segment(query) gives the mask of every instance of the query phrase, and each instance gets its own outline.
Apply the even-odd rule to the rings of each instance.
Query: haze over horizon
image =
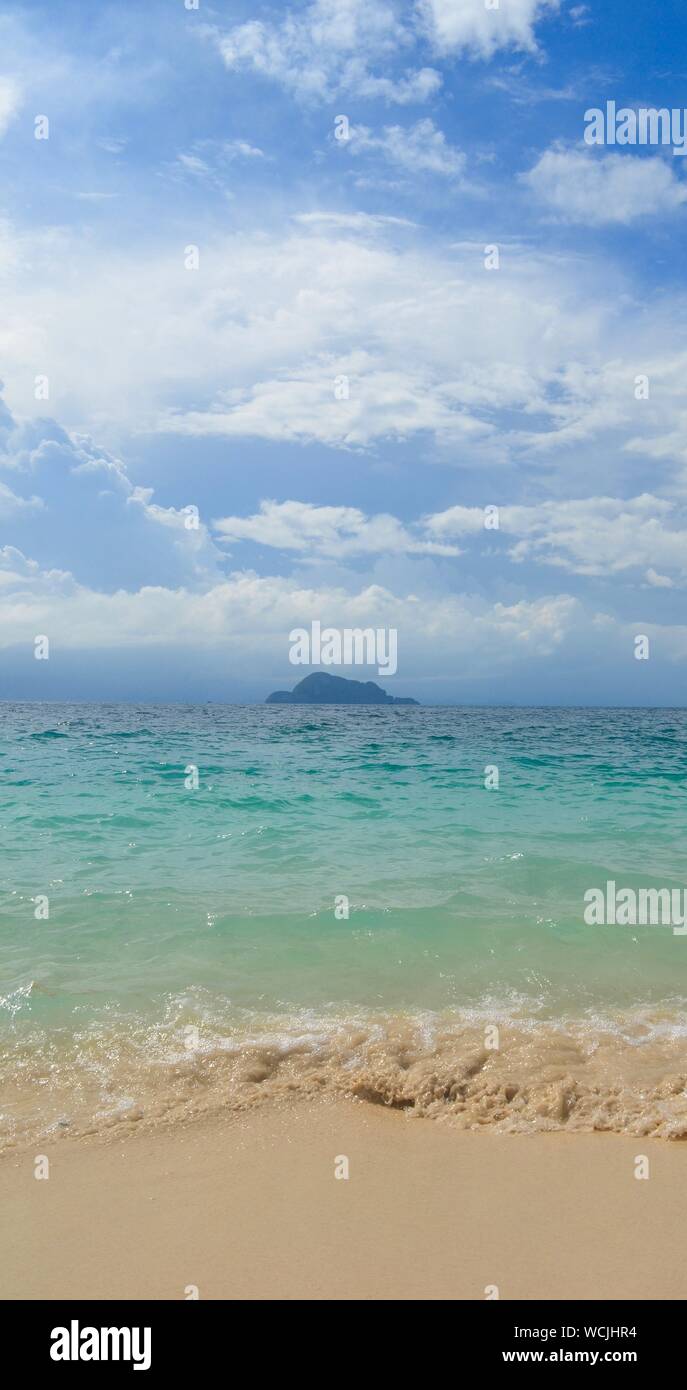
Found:
[[[308,0],[279,6],[152,0],[143,8],[65,0],[60,6],[9,2],[0,18],[0,638],[0,699],[254,702],[308,673],[289,664],[289,631],[304,624],[398,630],[398,674],[383,679],[373,666],[328,669],[428,704],[684,706],[687,670],[687,440],[684,253],[687,164],[667,147],[591,147],[584,143],[585,111],[607,105],[684,108],[684,76],[674,58],[687,23],[675,0],[660,27],[618,0],[504,0],[492,11],[480,0]],[[50,660],[34,659],[35,637],[49,637]],[[649,660],[634,658],[637,635],[649,637]],[[498,528],[485,528],[486,507],[498,507]]]

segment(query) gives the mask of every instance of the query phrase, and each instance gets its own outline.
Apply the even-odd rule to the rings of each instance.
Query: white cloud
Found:
[[[213,36],[226,65],[231,71],[250,70],[283,86],[300,100],[330,100],[337,94],[349,93],[361,98],[378,99],[401,105],[426,101],[438,91],[442,78],[435,68],[426,65],[397,73],[398,64],[422,43],[442,58],[462,54],[474,59],[489,59],[501,48],[537,52],[535,29],[537,22],[558,9],[558,0],[501,0],[497,8],[489,8],[484,0],[361,0],[313,0],[308,4],[288,7],[279,21],[250,20]]]
[[[654,587],[671,587],[673,581],[661,577],[652,567],[654,561],[687,577],[687,519],[678,517],[674,524],[676,508],[670,500],[644,494],[627,500],[605,497],[593,497],[577,500],[545,501],[536,506],[504,506],[499,508],[499,532],[521,538],[509,550],[510,558],[517,562],[531,559],[586,576],[606,576],[648,567],[646,578]],[[484,532],[484,513],[482,509],[457,506],[426,518],[426,534],[446,540],[482,533],[493,539],[495,532]]]
[[[36,410],[32,384],[37,370],[51,378],[51,406],[67,423],[113,441],[122,429],[324,443],[332,447],[368,447],[378,440],[433,436],[458,464],[487,459],[505,464],[524,454],[547,462],[561,448],[589,455],[591,446],[647,454],[664,463],[687,460],[686,355],[683,345],[684,306],[678,296],[644,304],[635,284],[608,262],[503,243],[499,272],[485,271],[483,245],[450,246],[402,219],[349,211],[311,210],[282,232],[220,235],[202,245],[199,272],[184,269],[183,240],[148,253],[137,247],[104,255],[79,236],[60,231],[28,239],[0,230],[3,314],[0,320],[0,352],[10,400],[26,415]],[[650,377],[650,399],[637,400],[634,382],[640,373]],[[335,397],[335,379],[349,376],[349,400]]]
[[[443,55],[466,52],[473,57],[488,59],[500,48],[514,48],[531,52],[536,50],[535,24],[558,9],[558,0],[501,0],[497,7],[488,7],[485,0],[419,0],[419,8],[426,30],[438,52]]]
[[[444,133],[435,126],[431,118],[423,118],[410,127],[386,126],[379,135],[362,125],[351,129],[349,142],[341,142],[354,155],[364,152],[378,153],[390,163],[414,175],[429,173],[452,179],[460,178],[464,171],[467,157],[447,141]]]
[[[315,619],[337,626],[394,626],[398,629],[401,670],[435,661],[438,647],[451,673],[460,672],[469,657],[471,674],[491,672],[525,656],[545,656],[553,652],[580,621],[579,604],[567,595],[503,604],[454,594],[419,599],[412,594],[396,594],[379,585],[369,584],[351,593],[336,585],[306,587],[292,579],[239,572],[201,593],[148,585],[136,592],[103,593],[76,583],[71,575],[58,571],[44,571],[10,546],[0,552],[0,648],[32,643],[36,633],[46,632],[54,649],[94,651],[121,648],[179,647],[188,651],[225,645],[232,658],[251,656],[256,672],[287,661],[289,631]]]
[[[423,537],[408,529],[393,516],[385,514],[368,517],[357,508],[338,506],[321,506],[295,501],[262,501],[258,514],[248,517],[224,517],[214,523],[216,531],[227,541],[250,540],[266,546],[311,557],[345,558],[359,555],[396,554],[428,554],[455,556],[461,553],[456,546]]]
[[[531,560],[583,575],[607,577],[641,569],[652,587],[672,587],[674,581],[653,569],[656,559],[680,579],[687,578],[687,516],[670,500],[644,494],[626,500],[604,496],[570,500],[546,500],[537,505],[502,505],[498,509],[498,534],[516,542],[503,551],[514,563]],[[250,541],[311,559],[390,554],[429,554],[457,556],[462,553],[454,541],[467,538],[493,546],[497,541],[497,532],[485,527],[485,509],[458,505],[405,525],[390,514],[368,517],[356,507],[318,506],[308,503],[263,501],[257,514],[246,517],[225,517],[213,523],[218,534],[228,541]]]
[[[285,87],[300,99],[330,100],[336,93],[348,93],[367,98],[380,98],[394,105],[426,101],[441,85],[439,73],[425,66],[394,77],[372,71],[370,64],[391,65],[412,43],[412,32],[403,24],[398,6],[388,0],[315,0],[299,9],[290,7],[279,21],[251,20],[215,37],[222,57],[229,70],[250,70]]]
[[[230,437],[251,436],[273,441],[318,442],[335,447],[363,448],[380,439],[405,439],[419,432],[440,433],[446,441],[477,441],[489,435],[488,427],[463,408],[454,382],[433,381],[425,374],[400,365],[392,370],[381,370],[363,354],[300,365],[297,374],[284,373],[282,377],[264,381],[251,388],[221,393],[210,411],[168,412],[157,419],[157,430],[184,435]],[[349,381],[349,398],[337,399],[336,390],[344,377]]]
[[[424,103],[437,93],[441,85],[441,77],[435,69],[428,67],[408,72],[405,76],[394,79],[370,74],[363,63],[353,61],[348,65],[345,77],[345,89],[362,98],[383,100],[391,105],[407,105]]]
[[[458,506],[406,524],[391,514],[366,515],[356,507],[264,502],[256,514],[221,518],[216,531],[226,542],[250,541],[287,553],[299,564],[320,564],[319,578],[309,584],[295,576],[258,575],[249,569],[226,575],[221,553],[204,524],[189,531],[183,509],[156,506],[150,490],[132,485],[122,464],[86,439],[72,439],[53,421],[16,423],[0,409],[0,435],[6,447],[1,459],[11,471],[14,498],[34,509],[24,525],[27,542],[41,554],[51,551],[52,563],[39,563],[17,544],[0,550],[0,648],[31,648],[36,632],[48,634],[54,650],[94,652],[159,648],[221,652],[233,663],[246,661],[257,679],[266,678],[287,661],[289,631],[314,619],[338,626],[396,626],[403,675],[440,670],[443,679],[487,678],[560,651],[588,650],[592,636],[606,656],[610,643],[629,644],[626,628],[608,615],[593,615],[567,593],[497,602],[476,594],[448,592],[436,567],[421,569],[434,557],[460,555],[456,538],[485,538],[483,509]],[[644,495],[625,502],[611,498],[500,508],[500,520],[513,562],[530,558],[578,573],[608,575],[644,565],[649,587],[666,587],[673,582],[648,562],[659,555],[661,568],[685,577],[686,534],[670,501]],[[380,560],[413,557],[406,582],[380,583],[371,578]],[[664,628],[657,637],[672,660],[687,654],[680,629]],[[362,579],[344,564],[369,559]],[[20,489],[31,483],[29,496],[21,500]],[[421,599],[411,586],[420,580]],[[21,525],[21,507],[12,524]],[[10,490],[0,484],[0,499]]]
[[[85,436],[71,436],[52,420],[16,422],[0,403],[0,463],[11,475],[12,487],[0,480],[0,516],[12,520],[14,534],[58,562],[61,573],[75,570],[78,581],[107,589],[151,585],[201,591],[217,584],[226,569],[226,544],[252,542],[293,555],[301,563],[407,556],[458,557],[463,538],[498,546],[497,533],[486,531],[483,507],[458,505],[405,524],[389,512],[369,516],[355,506],[320,506],[302,501],[263,501],[254,515],[220,517],[214,524],[214,538],[207,522],[182,507],[161,507],[154,500],[152,490],[133,485],[122,462]],[[543,501],[536,505],[500,505],[498,534],[508,541],[502,552],[513,562],[532,561],[590,577],[605,577],[643,570],[649,587],[664,588],[687,581],[687,519],[683,502],[646,493],[625,500],[608,496]],[[312,438],[318,428],[326,441],[327,406],[334,411],[331,437],[342,438],[343,426],[335,413],[351,403],[334,399],[331,379],[312,378],[310,399],[297,382],[272,383],[275,389],[199,419],[193,415],[178,426],[193,433],[268,432],[270,420],[277,419],[282,438],[287,413],[294,438]],[[404,410],[416,419],[428,396],[419,380],[400,394],[398,380],[386,384],[387,429],[403,429]],[[463,412],[452,414],[447,397],[445,429],[462,429],[464,441],[483,427]],[[349,419],[346,438],[355,443],[366,437],[364,392],[357,430]],[[373,414],[385,393],[373,375]],[[243,412],[254,410],[257,418],[247,425]],[[289,392],[289,405],[279,401],[278,390]],[[429,407],[436,413],[439,396]]]
[[[233,156],[251,159],[260,159],[265,157],[264,152],[261,148],[252,145],[247,141],[240,139],[235,139],[225,143],[224,148],[228,155]]]
[[[565,220],[593,226],[630,223],[641,217],[675,212],[687,202],[687,184],[663,158],[614,153],[601,156],[581,151],[552,149],[544,153],[533,168],[523,177],[538,199]]]
[[[652,587],[663,588],[674,588],[674,582],[670,577],[660,574],[651,567],[646,570],[646,578],[648,582]]]

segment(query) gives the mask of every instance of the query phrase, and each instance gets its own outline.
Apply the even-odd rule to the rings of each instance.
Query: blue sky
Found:
[[[684,704],[687,672],[687,366],[684,234],[687,211],[687,161],[665,146],[589,147],[583,139],[588,108],[687,107],[686,21],[680,4],[511,0],[330,0],[274,5],[150,0],[143,6],[61,0],[61,5],[7,4],[0,20],[0,696],[7,698],[260,699],[304,673],[288,665],[289,631],[317,619],[326,626],[396,626],[399,668],[388,688],[431,702]],[[34,660],[35,635],[50,636],[50,661]],[[635,660],[636,635],[649,636],[649,661]],[[499,507],[499,529],[484,529],[484,507]],[[48,139],[36,139],[36,118],[48,117]],[[498,266],[487,267],[484,248],[497,246]]]

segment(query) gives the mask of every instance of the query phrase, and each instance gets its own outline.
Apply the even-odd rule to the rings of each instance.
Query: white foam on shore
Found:
[[[72,1034],[28,1035],[6,1050],[0,1075],[3,1142],[19,1144],[49,1133],[89,1133],[172,1122],[215,1110],[241,1110],[269,1102],[284,1103],[296,1096],[346,1095],[468,1128],[492,1126],[500,1130],[597,1129],[674,1138],[687,1136],[687,1020],[678,1000],[660,1006],[555,1020],[531,1016],[531,1000],[485,1001],[478,1008],[440,1013],[385,1014],[359,1010],[342,1017],[341,1011],[233,1015],[230,1023],[207,1005],[194,1013],[187,995],[180,1010],[171,1007],[165,1023],[152,1024],[129,1017],[94,1025]]]

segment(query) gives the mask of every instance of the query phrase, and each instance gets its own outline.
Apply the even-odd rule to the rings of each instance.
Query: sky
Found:
[[[687,160],[669,144],[588,144],[588,110],[687,107],[687,21],[682,0],[588,0],[302,0],[277,4],[172,0],[4,4],[0,25],[0,699],[255,701],[309,673],[289,663],[290,631],[318,620],[323,626],[396,628],[399,671],[381,684],[425,703],[679,705],[687,703],[687,305],[685,258]],[[36,637],[48,637],[49,660],[36,659]],[[375,667],[333,671],[378,680]]]

